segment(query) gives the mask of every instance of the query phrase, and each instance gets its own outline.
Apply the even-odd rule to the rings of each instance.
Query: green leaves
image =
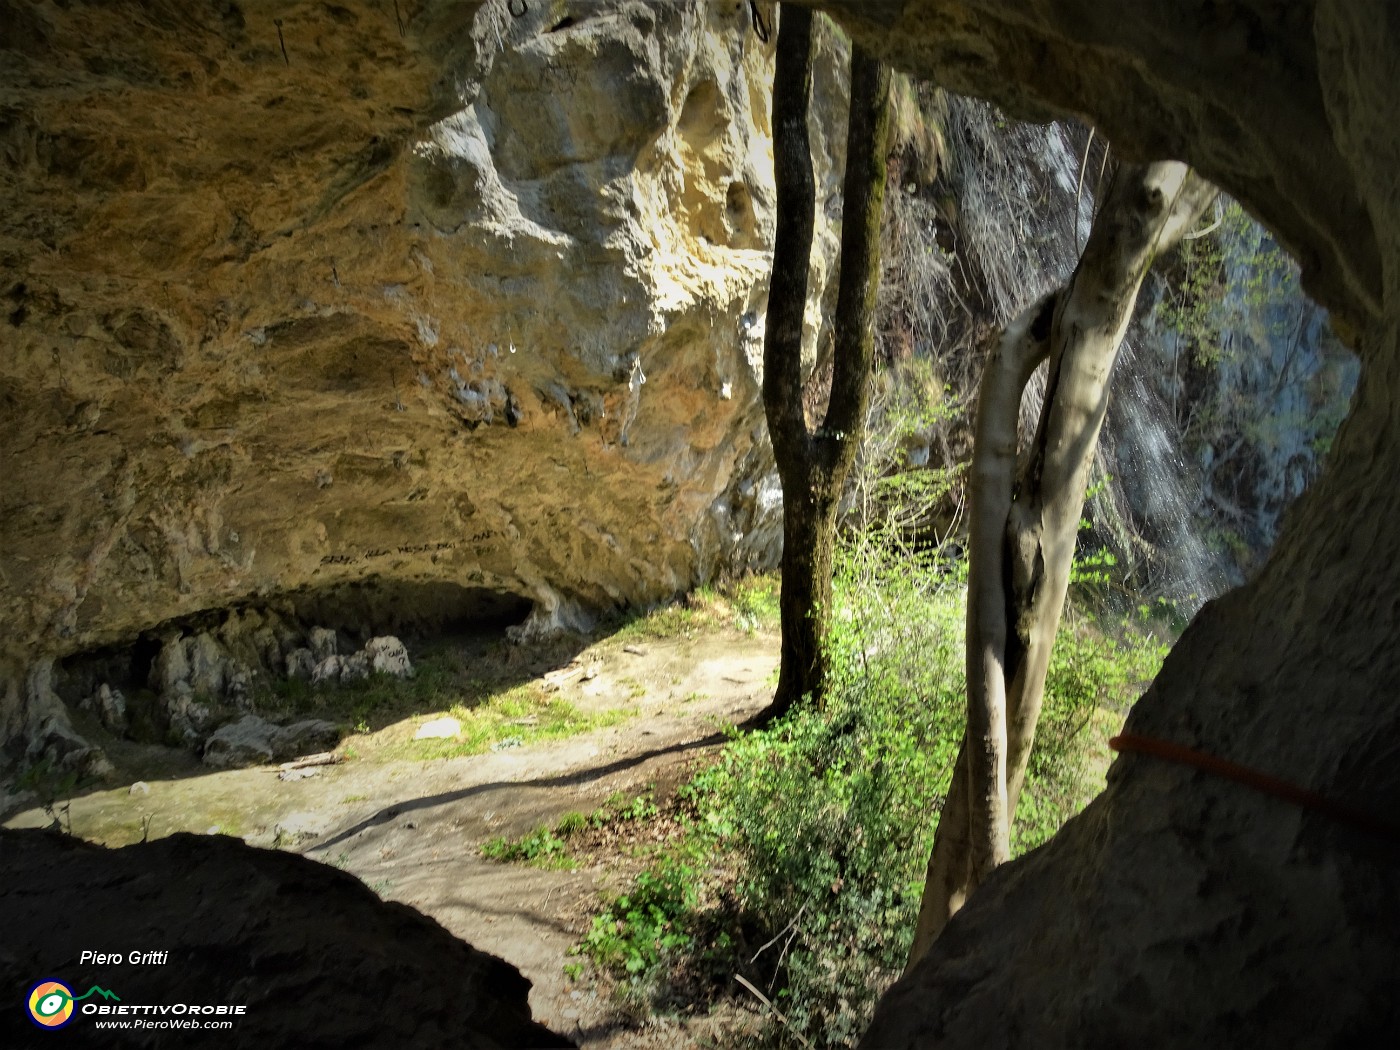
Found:
[[[676,857],[666,857],[638,875],[631,891],[617,897],[595,917],[580,948],[598,964],[637,977],[657,968],[667,959],[690,948],[695,943],[690,928],[697,899],[698,871],[690,864]]]
[[[538,867],[572,869],[575,865],[573,858],[568,855],[565,841],[546,826],[541,826],[521,838],[513,840],[498,836],[488,841],[481,849],[482,855],[501,862],[526,862]]]
[[[880,995],[901,971],[909,949],[939,807],[947,792],[965,716],[964,669],[965,567],[950,555],[909,545],[891,524],[848,536],[836,556],[836,600],[829,643],[830,676],[824,708],[801,707],[766,730],[733,735],[714,762],[677,793],[691,814],[684,839],[661,855],[597,915],[579,949],[622,978],[629,994],[665,999],[668,982],[689,981],[731,990],[736,972],[769,995],[788,1021],[768,1032],[775,1045],[796,1045],[795,1032],[815,1047],[855,1046]],[[1124,629],[1116,638],[1087,619],[1067,617],[1052,659],[1039,737],[1013,835],[1019,852],[1039,844],[1088,801],[1121,712],[1154,673],[1165,650],[1151,638]]]

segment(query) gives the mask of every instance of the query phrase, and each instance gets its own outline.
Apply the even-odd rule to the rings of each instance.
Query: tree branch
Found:
[[[815,188],[807,126],[807,115],[812,83],[811,53],[812,13],[805,8],[784,4],[779,25],[773,93],[774,158],[776,193],[776,228],[764,347],[763,401],[776,460],[784,480],[799,465],[804,474],[809,457],[809,438],[802,406],[801,388],[802,340],[815,209]]]
[[[834,367],[827,411],[818,436],[821,468],[836,485],[842,483],[854,459],[869,404],[869,378],[873,363],[875,310],[880,276],[880,232],[886,181],[890,110],[890,69],[859,45],[853,45],[851,63],[851,92],[844,179],[839,288],[834,323]]]

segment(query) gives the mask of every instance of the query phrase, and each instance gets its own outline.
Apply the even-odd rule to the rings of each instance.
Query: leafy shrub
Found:
[[[738,973],[768,994],[786,1020],[769,1033],[778,1045],[806,1038],[813,1046],[853,1046],[866,1026],[875,1001],[902,968],[909,949],[938,811],[945,797],[964,722],[964,577],[961,566],[932,551],[911,550],[885,529],[852,537],[838,557],[837,600],[830,643],[831,675],[824,709],[801,708],[767,730],[734,736],[713,764],[681,791],[694,813],[687,840],[638,877],[636,887],[605,907],[581,949],[625,978],[627,989],[658,985],[688,967],[726,983]],[[1151,639],[1126,632],[1117,640],[1081,617],[1063,626],[1050,669],[1044,711],[1012,843],[1019,853],[1040,843],[1088,800],[1110,722],[1154,673],[1165,650]],[[725,857],[718,870],[679,858]]]
[[[638,975],[658,967],[665,959],[691,947],[694,941],[688,930],[692,913],[698,900],[695,869],[674,857],[666,857],[659,863],[641,872],[628,893],[618,896],[594,919],[584,942],[585,950],[598,963],[618,969],[628,975]]]
[[[482,854],[488,858],[503,862],[526,862],[536,866],[552,868],[574,868],[574,860],[567,855],[565,841],[546,826],[541,826],[521,838],[513,840],[498,836],[488,841],[481,849]]]

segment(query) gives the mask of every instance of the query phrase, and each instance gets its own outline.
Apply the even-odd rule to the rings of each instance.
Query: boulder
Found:
[[[308,634],[308,645],[316,662],[321,663],[338,654],[339,646],[337,633],[331,629],[320,627],[313,627]]]
[[[208,738],[203,747],[203,762],[215,768],[236,768],[285,760],[334,748],[339,742],[341,732],[335,724],[321,720],[304,720],[281,727],[256,715],[250,714],[221,727]]]
[[[204,743],[202,759],[205,764],[217,769],[237,768],[268,763],[274,761],[273,737],[280,727],[251,713],[216,730]]]
[[[27,723],[25,734],[27,742],[24,759],[27,765],[45,767],[49,775],[73,774],[79,778],[100,778],[110,774],[113,768],[102,749],[88,742],[73,726],[66,707],[53,688],[54,669],[52,660],[39,660],[30,667],[23,693],[23,712]]]
[[[293,679],[309,681],[314,680],[317,662],[311,648],[295,648],[288,653],[286,659],[286,675],[289,679]]]
[[[413,671],[406,647],[398,638],[391,636],[382,636],[369,639],[363,650],[369,658],[371,671],[383,674],[396,678],[407,678],[412,676]]]
[[[333,749],[340,742],[340,728],[333,723],[322,720],[304,720],[278,728],[271,734],[270,743],[274,760],[281,761]]]
[[[440,718],[427,721],[420,726],[415,733],[414,739],[452,739],[459,735],[462,726],[458,719],[449,716],[445,716]]]
[[[311,673],[310,680],[314,685],[338,683],[341,679],[342,663],[342,657],[333,654],[328,656],[316,663]]]
[[[99,688],[94,698],[94,706],[104,727],[117,736],[125,735],[128,726],[128,718],[125,697],[121,690],[112,688],[104,682]]]
[[[346,684],[367,679],[371,673],[370,659],[367,653],[362,650],[353,654],[340,658],[339,681]]]
[[[284,851],[259,850],[227,836],[181,834],[112,851],[57,833],[0,830],[0,903],[5,906],[4,950],[0,950],[0,981],[8,988],[26,989],[42,976],[100,984],[128,1003],[225,1003],[245,1006],[226,1045],[327,1050],[346,1047],[463,1048],[568,1047],[574,1044],[532,1021],[528,1000],[530,984],[515,967],[452,937],[441,925],[406,906],[382,901],[359,880],[334,868]],[[37,1048],[43,1038],[21,1008],[0,1013],[0,1046]],[[78,1012],[57,1040],[77,1046],[115,1045],[97,1036],[93,1018]],[[120,962],[78,968],[79,954],[98,945],[123,948]],[[126,953],[137,948],[167,952],[163,964],[132,963]],[[131,1046],[182,1045],[155,1032],[156,1040],[122,1041]]]

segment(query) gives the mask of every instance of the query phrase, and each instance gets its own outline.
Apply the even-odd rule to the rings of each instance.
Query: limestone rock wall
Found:
[[[504,2],[157,2],[72,5],[43,0],[0,0],[0,395],[5,483],[0,489],[0,741],[14,740],[51,713],[23,684],[30,664],[131,639],[210,609],[264,608],[284,597],[314,611],[359,585],[382,586],[402,606],[410,584],[460,587],[456,608],[528,602],[530,630],[584,623],[596,609],[658,600],[722,569],[773,563],[778,506],[758,394],[773,201],[769,108],[772,50],[753,33],[744,3],[551,0],[513,18]],[[816,129],[824,250],[835,247],[840,136],[829,118]],[[824,255],[813,272],[812,350],[831,266]]]

